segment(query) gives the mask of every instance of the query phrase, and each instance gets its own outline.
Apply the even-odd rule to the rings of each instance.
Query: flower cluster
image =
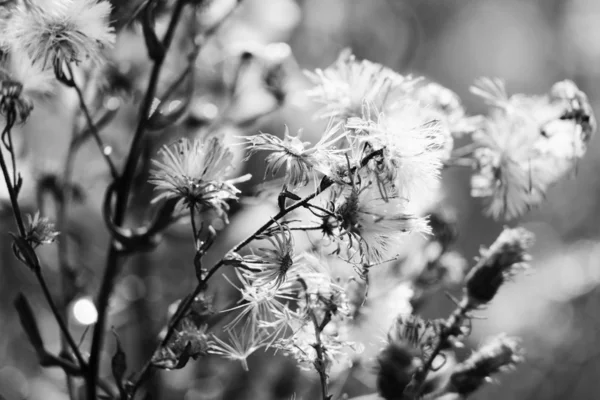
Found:
[[[316,186],[320,178],[334,182],[326,205],[316,211],[323,234],[339,244],[344,243],[348,260],[354,263],[375,264],[395,257],[404,236],[409,233],[430,233],[422,212],[425,203],[436,197],[443,160],[449,158],[453,143],[453,133],[458,135],[468,131],[465,114],[455,94],[437,84],[424,83],[423,79],[400,75],[390,69],[366,60],[359,60],[346,50],[331,67],[306,74],[316,86],[308,91],[308,96],[323,107],[317,116],[329,120],[328,128],[314,144],[300,140],[299,136],[291,136],[286,128],[283,139],[264,133],[244,138],[251,153],[268,150],[266,174],[271,176],[283,169],[285,187],[295,191],[311,182]]]
[[[323,215],[322,224],[324,232],[332,238],[346,241],[349,250],[354,250],[358,253],[351,253],[348,260],[375,264],[393,258],[406,233],[415,232],[426,234],[430,232],[426,219],[412,214],[406,201],[388,187],[385,194],[381,193],[379,186],[371,181],[362,181],[350,187],[340,186],[330,191],[329,213]],[[358,259],[353,255],[358,254]]]

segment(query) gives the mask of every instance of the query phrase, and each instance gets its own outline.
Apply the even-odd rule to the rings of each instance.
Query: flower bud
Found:
[[[516,339],[504,335],[500,335],[490,341],[465,361],[455,366],[451,374],[449,392],[458,393],[464,396],[471,394],[476,390],[493,375],[506,369],[522,361],[522,352]]]
[[[417,351],[413,348],[404,344],[396,342],[391,342],[381,351],[377,359],[378,366],[377,379],[377,386],[379,394],[386,400],[400,399],[404,390],[409,383],[420,364]]]
[[[466,280],[465,291],[471,308],[475,308],[490,302],[496,294],[502,284],[512,275],[519,266],[523,266],[531,257],[525,251],[530,247],[533,242],[533,234],[523,228],[505,229],[488,250],[482,252],[482,256],[478,263],[468,274]]]
[[[22,95],[23,85],[18,82],[10,80],[4,80],[0,79],[0,115],[14,119],[14,122],[24,122],[28,117],[33,107],[33,103]]]

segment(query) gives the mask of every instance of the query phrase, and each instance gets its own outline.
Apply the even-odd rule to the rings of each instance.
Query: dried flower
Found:
[[[429,357],[435,347],[440,330],[440,325],[438,321],[427,321],[418,316],[417,315],[399,315],[388,333],[388,343],[397,343],[410,346],[418,352],[419,357],[423,360]]]
[[[381,351],[377,357],[377,389],[379,394],[386,400],[400,400],[404,390],[411,381],[421,363],[420,363],[417,350],[409,346],[405,343],[393,342],[389,342]]]
[[[523,358],[522,353],[518,342],[515,338],[507,337],[504,334],[492,339],[486,344],[478,350],[465,361],[455,366],[452,371],[451,374],[448,392],[458,393],[466,397],[471,394],[491,378],[490,376],[511,368],[517,363],[521,362]]]
[[[355,130],[357,141],[366,148],[368,153],[380,151],[382,156],[374,157],[367,163],[372,175],[382,185],[391,184],[399,195],[408,200],[420,193],[433,193],[439,179],[441,166],[441,151],[449,134],[436,120],[420,112],[421,105],[407,100],[402,105],[387,113],[380,113],[372,120],[371,110],[367,108],[363,111],[363,116],[349,119],[346,127]]]
[[[431,113],[431,116],[440,121],[453,136],[460,136],[466,133],[470,133],[476,128],[476,119],[467,116],[459,98],[457,94],[445,87],[435,82],[431,82],[417,87],[414,92],[414,97],[423,104],[423,112]],[[450,140],[450,148],[452,143]]]
[[[294,243],[292,234],[289,228],[279,225],[280,232],[264,238],[273,245],[274,249],[266,248],[259,248],[256,254],[249,255],[244,257],[244,263],[254,269],[258,269],[257,272],[252,273],[252,278],[257,286],[264,285],[278,287],[284,282],[293,267],[298,268],[299,257],[294,255]]]
[[[504,282],[515,273],[516,269],[523,267],[530,257],[526,252],[533,242],[533,234],[523,228],[517,228],[513,229],[505,228],[488,250],[482,251],[482,255],[476,266],[469,272],[466,278],[465,292],[468,299],[469,308],[473,309],[490,302]]]
[[[27,53],[34,63],[41,63],[44,70],[49,64],[53,65],[57,76],[62,75],[63,64],[72,62],[79,63],[87,59],[94,65],[99,65],[102,61],[102,49],[113,44],[115,40],[114,29],[109,26],[109,21],[111,6],[108,1],[100,0],[53,0],[49,1],[29,0],[14,8],[11,17],[4,28],[5,41],[10,49]]]
[[[378,364],[377,385],[379,393],[387,400],[399,400],[403,398],[403,393],[417,371],[430,356],[437,342],[440,329],[440,323],[436,321],[427,321],[415,315],[399,315],[389,331],[386,345],[381,351],[377,358]]]
[[[257,350],[265,346],[265,335],[253,327],[246,325],[238,332],[228,331],[229,342],[226,342],[214,335],[209,343],[209,353],[223,356],[231,360],[240,361],[245,371],[249,370],[247,358]]]
[[[521,215],[526,211],[542,202],[548,188],[573,168],[585,152],[587,140],[591,134],[594,125],[590,107],[584,94],[579,94],[573,89],[555,89],[556,94],[549,96],[530,96],[518,95],[508,96],[502,80],[480,79],[472,89],[474,93],[479,95],[494,107],[492,114],[473,136],[475,143],[481,146],[474,154],[477,164],[476,171],[472,178],[472,196],[487,198],[486,213],[496,218],[512,219]],[[570,96],[577,100],[567,100],[565,96]]]
[[[227,329],[231,329],[238,325],[240,322],[245,320],[244,326],[251,326],[255,329],[262,325],[271,323],[278,318],[275,317],[285,311],[286,303],[297,299],[294,295],[295,285],[295,281],[282,281],[278,286],[270,285],[266,285],[261,281],[255,281],[250,273],[235,271],[240,283],[240,288],[230,281],[230,283],[240,291],[241,295],[238,305],[223,311],[228,312],[236,310],[239,311],[236,317],[227,325]]]
[[[285,165],[285,183],[293,188],[307,185],[312,178],[316,180],[317,172],[324,172],[324,167],[332,156],[340,151],[331,147],[345,135],[339,132],[341,124],[329,125],[324,134],[317,144],[308,149],[310,142],[302,142],[300,138],[301,132],[296,136],[291,136],[287,127],[285,131],[283,140],[273,135],[265,133],[244,138],[249,143],[250,155],[262,150],[273,152],[266,158],[267,168],[265,174],[273,176]]]
[[[307,321],[298,321],[292,327],[293,334],[289,337],[280,339],[273,344],[273,347],[282,351],[284,355],[294,358],[298,363],[300,368],[307,371],[315,368],[315,364],[318,360],[316,348],[316,339],[315,328],[313,324]],[[335,333],[330,335],[324,331],[320,333],[321,346],[323,350],[324,360],[324,370],[329,370],[333,364],[341,362],[345,357],[347,351],[356,352],[361,349],[352,342],[345,340]]]
[[[206,352],[207,349],[206,326],[199,328],[190,323],[189,326],[184,325],[182,329],[176,332],[172,347],[174,351],[183,351],[187,346],[192,357],[194,358]]]
[[[595,132],[597,125],[592,109],[586,94],[577,87],[575,83],[569,80],[565,80],[556,83],[551,87],[550,96],[552,100],[563,103],[564,107],[564,112],[561,119],[566,120],[570,120],[581,126],[581,140],[586,144]]]
[[[37,64],[33,64],[31,60],[25,54],[19,53],[12,53],[6,58],[5,62],[0,64],[0,114],[9,119],[13,118],[17,122],[24,122],[28,117],[33,108],[32,98],[35,96],[45,95],[51,91],[54,77],[50,71],[44,71]]]
[[[54,223],[50,222],[48,218],[40,216],[40,212],[38,210],[32,217],[29,213],[27,216],[27,220],[28,220],[26,228],[25,239],[35,246],[37,246],[54,242],[59,233],[55,230]]]
[[[213,209],[227,221],[226,212],[229,208],[227,200],[236,200],[239,190],[235,188],[234,183],[248,179],[247,176],[231,180],[224,179],[231,169],[233,155],[223,144],[219,138],[214,137],[206,141],[182,139],[172,145],[166,145],[158,152],[162,157],[162,161],[152,160],[155,169],[150,171],[151,176],[149,182],[154,184],[160,193],[153,199],[154,203],[164,198],[168,199],[175,198],[179,199],[179,204],[189,208],[195,207],[200,211],[207,208]]]
[[[338,236],[348,240],[348,248],[359,250],[361,261],[371,264],[380,262],[395,256],[394,252],[399,246],[402,241],[402,235],[408,233],[419,233],[426,234],[430,232],[426,219],[417,217],[410,212],[406,201],[393,192],[392,188],[386,189],[387,198],[380,196],[381,189],[369,182],[363,182],[361,187],[354,186],[331,191],[331,204],[333,213],[337,216],[337,221],[333,221],[329,215],[324,217],[323,225],[328,227],[325,231],[334,232],[339,231]]]
[[[327,313],[331,317],[344,317],[350,315],[350,304],[345,289],[339,285],[338,280],[334,278],[330,267],[323,258],[310,253],[303,253],[301,256],[304,269],[300,277],[304,285],[305,294],[304,298],[300,297],[299,303],[301,312],[305,314],[312,312],[321,320]]]
[[[340,55],[335,63],[324,70],[318,69],[314,72],[305,72],[309,79],[316,85],[308,92],[308,96],[323,107],[318,116],[322,118],[331,118],[344,119],[354,116],[361,116],[363,104],[367,103],[378,110],[383,111],[404,95],[409,92],[418,80],[409,76],[405,77],[379,64],[366,60],[358,61],[349,50],[345,50]]]

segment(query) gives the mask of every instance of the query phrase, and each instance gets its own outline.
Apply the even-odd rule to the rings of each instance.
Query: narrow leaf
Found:
[[[22,326],[30,342],[34,348],[40,359],[44,359],[46,352],[40,332],[31,307],[25,296],[21,293],[19,293],[14,301],[14,305],[17,311]]]

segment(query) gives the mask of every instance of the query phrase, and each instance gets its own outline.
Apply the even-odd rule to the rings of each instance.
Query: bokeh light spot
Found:
[[[90,325],[96,322],[98,317],[98,313],[94,304],[90,298],[81,298],[76,300],[73,306],[73,316],[77,322],[83,325]]]

